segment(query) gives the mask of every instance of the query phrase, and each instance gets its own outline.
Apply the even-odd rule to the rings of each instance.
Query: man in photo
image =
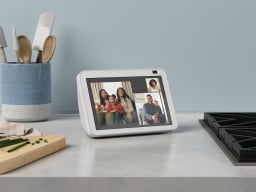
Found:
[[[153,99],[151,95],[149,93],[146,97],[147,101],[148,102],[143,105],[144,115],[144,121],[148,123],[149,124],[156,124],[165,123],[165,116],[164,116],[157,100],[153,101]]]

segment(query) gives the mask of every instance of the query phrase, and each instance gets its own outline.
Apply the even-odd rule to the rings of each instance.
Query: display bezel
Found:
[[[80,117],[84,128],[90,137],[95,137],[117,135],[135,134],[144,133],[149,133],[167,131],[171,130],[176,129],[177,125],[176,117],[175,112],[172,101],[171,94],[168,81],[166,75],[164,71],[160,69],[154,70],[149,69],[145,70],[122,70],[124,71],[116,70],[90,71],[81,71],[77,77],[78,94]],[[97,123],[96,111],[94,107],[95,99],[92,93],[91,83],[104,82],[117,82],[130,81],[138,78],[143,79],[159,79],[159,83],[161,88],[162,100],[165,107],[167,118],[170,121],[167,123],[156,125],[145,125],[138,123],[137,125],[133,124],[132,126],[126,125],[118,125],[105,127],[104,129],[99,129],[99,125]],[[134,94],[139,92],[133,91]],[[134,88],[133,84],[131,88]]]

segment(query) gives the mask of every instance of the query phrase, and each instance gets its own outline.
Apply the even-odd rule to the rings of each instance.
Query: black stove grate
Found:
[[[237,158],[238,162],[256,162],[256,113],[204,113],[204,121],[214,133],[221,142],[225,144],[227,148],[231,151],[233,155]]]

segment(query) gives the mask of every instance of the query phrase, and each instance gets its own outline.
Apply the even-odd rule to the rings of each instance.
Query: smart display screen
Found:
[[[119,77],[109,78],[110,77],[103,78],[87,78],[87,84],[89,91],[89,96],[91,100],[91,105],[93,112],[96,128],[97,130],[114,129],[155,126],[172,125],[172,121],[168,104],[161,76],[148,76],[144,77]]]

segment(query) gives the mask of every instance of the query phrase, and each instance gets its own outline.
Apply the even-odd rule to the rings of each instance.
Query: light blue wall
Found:
[[[16,24],[17,34],[26,34],[32,41],[39,16],[45,10],[56,12],[56,17],[53,34],[57,36],[57,49],[52,62],[53,112],[77,112],[76,84],[75,77],[81,69],[103,69],[160,67],[166,70],[171,85],[175,107],[177,111],[256,111],[256,74],[256,1],[252,0],[72,0],[0,0],[0,23],[4,28],[9,46],[6,50],[8,59],[14,61],[14,53],[11,47],[11,24]]]

